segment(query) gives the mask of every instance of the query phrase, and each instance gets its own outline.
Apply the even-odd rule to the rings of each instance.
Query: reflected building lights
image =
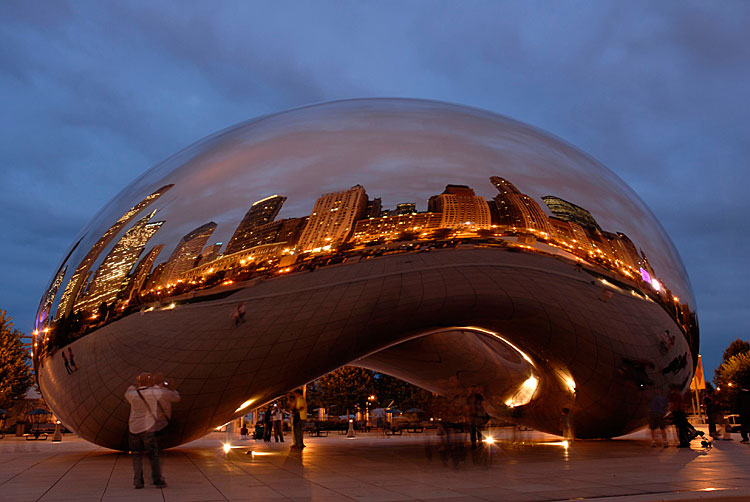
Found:
[[[130,333],[143,337],[167,316],[176,324],[198,309],[231,309],[246,301],[251,322],[234,324],[229,311],[206,323],[196,318],[183,327],[188,340],[195,329],[216,340],[228,335],[250,358],[258,348],[242,345],[257,338],[274,347],[273,327],[289,322],[289,333],[300,340],[326,329],[342,350],[329,350],[339,366],[405,341],[397,336],[427,336],[441,326],[469,326],[455,329],[489,335],[497,341],[493,347],[529,364],[515,378],[495,386],[490,402],[543,416],[535,406],[570,406],[593,384],[578,357],[605,350],[615,369],[596,368],[602,379],[650,381],[653,389],[683,384],[698,348],[698,325],[689,283],[674,249],[652,216],[631,201],[612,174],[580,152],[534,129],[491,114],[440,103],[400,100],[379,100],[335,103],[296,110],[234,127],[167,161],[128,188],[84,229],[53,275],[41,299],[36,318],[33,359],[45,395],[66,380],[47,377],[39,366],[57,350],[74,343],[82,352],[88,338],[118,331],[124,324],[148,323]],[[414,318],[394,318],[376,334],[359,334],[350,341],[336,339],[347,325],[304,320],[303,300],[267,319],[261,314],[283,306],[286,297],[301,291],[320,314],[349,307],[375,321],[391,316],[376,309],[412,305]],[[271,398],[270,389],[249,386],[231,390],[222,419]],[[619,339],[616,327],[602,325],[601,318],[639,318],[645,312],[656,326],[628,326],[628,340]],[[659,344],[650,339],[664,331],[681,335],[670,353],[645,356],[632,352]],[[341,284],[352,285],[345,299],[315,297],[327,280],[332,291]],[[640,399],[624,399],[630,426],[641,419]],[[547,317],[557,327],[555,315],[575,322],[542,337]],[[311,340],[302,343],[311,358],[329,342]],[[209,181],[203,172],[216,162],[225,174]],[[441,307],[428,315],[421,313],[439,293]],[[309,171],[294,169],[300,158],[315,159]],[[560,291],[556,300],[538,301],[541,292]],[[373,280],[366,293],[355,290],[357,283]],[[431,319],[443,315],[455,316],[433,326]],[[556,304],[556,314],[534,310]],[[675,359],[674,372],[660,373]],[[314,368],[334,367],[318,359]],[[44,372],[58,372],[56,365],[45,365]],[[339,313],[342,319],[357,319],[353,313]],[[202,193],[221,193],[207,202]],[[651,357],[653,368],[639,361]],[[233,408],[249,394],[255,397]],[[569,345],[556,342],[569,336]],[[528,333],[518,326],[528,322]],[[578,333],[590,329],[597,335]]]

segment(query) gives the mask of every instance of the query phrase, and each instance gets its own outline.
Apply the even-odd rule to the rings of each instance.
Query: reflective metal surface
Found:
[[[490,413],[558,433],[561,408],[572,408],[578,436],[614,436],[644,424],[650,398],[689,383],[698,349],[698,329],[691,287],[676,250],[649,210],[621,180],[586,154],[532,127],[480,110],[430,101],[381,99],[336,102],[289,111],[239,124],[200,141],[158,165],[126,187],[80,233],[52,277],[37,313],[33,355],[41,390],[62,422],[90,441],[113,448],[124,448],[128,408],[122,394],[139,372],[163,372],[182,395],[166,435],[166,444],[179,444],[344,364],[355,364],[385,371],[438,392],[483,385]],[[61,353],[74,354],[77,370],[69,372]]]

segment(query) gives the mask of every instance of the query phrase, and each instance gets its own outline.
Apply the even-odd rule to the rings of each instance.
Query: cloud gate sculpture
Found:
[[[698,351],[698,329],[690,284],[675,248],[650,211],[619,178],[581,151],[541,131],[496,114],[455,105],[421,100],[374,99],[333,102],[258,118],[223,130],[181,151],[136,179],[100,211],[75,239],[43,295],[35,321],[33,360],[41,392],[61,421],[88,441],[114,449],[126,449],[128,405],[122,394],[141,371],[162,372],[182,396],[163,440],[165,447],[184,443],[343,365],[358,365],[398,377],[439,394],[480,384],[488,412],[550,433],[560,433],[560,410],[571,408],[577,437],[614,437],[644,425],[652,397],[689,385]],[[68,372],[63,356],[75,358],[76,371]]]

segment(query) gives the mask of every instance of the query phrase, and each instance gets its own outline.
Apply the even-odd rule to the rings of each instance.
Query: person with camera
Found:
[[[150,373],[142,373],[137,378],[136,385],[130,386],[125,393],[125,398],[130,404],[129,429],[129,447],[133,458],[134,484],[135,488],[139,489],[144,487],[142,463],[144,455],[148,455],[151,467],[153,484],[158,487],[165,487],[166,483],[162,475],[159,457],[158,434],[168,425],[171,414],[172,403],[179,401],[180,397],[178,392],[169,388],[169,383],[162,378],[156,378]]]

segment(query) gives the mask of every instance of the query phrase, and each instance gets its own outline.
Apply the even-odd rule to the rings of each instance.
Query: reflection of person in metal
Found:
[[[70,363],[70,367],[71,365],[73,371],[77,371],[78,369],[77,365],[76,365],[73,353],[71,347],[68,347],[68,354]]]
[[[236,307],[232,315],[232,320],[233,318],[236,327],[246,322],[245,316],[246,312],[244,303],[239,303]]]
[[[69,361],[66,355],[64,350],[62,350],[61,353],[64,360],[64,365],[68,375],[72,374],[72,369],[71,369]]]
[[[131,405],[129,420],[129,447],[133,456],[134,483],[135,489],[144,488],[142,461],[143,456],[147,454],[150,460],[153,484],[159,487],[167,486],[162,476],[159,456],[158,433],[167,426],[171,413],[171,403],[179,401],[180,397],[177,391],[168,389],[168,383],[160,381],[158,385],[154,385],[154,379],[150,373],[142,373],[138,378],[135,386],[130,386],[125,393],[125,397]]]

